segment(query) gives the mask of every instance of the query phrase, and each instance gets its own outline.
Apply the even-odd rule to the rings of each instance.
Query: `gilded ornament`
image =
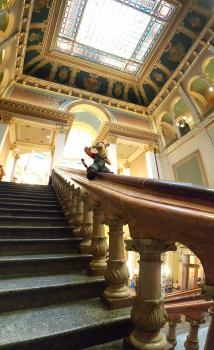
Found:
[[[84,86],[86,89],[87,90],[92,92],[96,92],[98,91],[100,87],[100,83],[97,78],[96,75],[92,74],[91,73],[90,77],[86,78],[84,78]]]
[[[184,45],[180,43],[172,44],[168,51],[168,59],[176,63],[181,61],[185,55],[185,49]]]

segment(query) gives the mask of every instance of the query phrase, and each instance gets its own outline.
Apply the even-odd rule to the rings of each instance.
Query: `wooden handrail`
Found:
[[[91,181],[86,178],[86,172],[65,167],[61,167],[57,169],[61,174],[68,177],[86,190],[102,199],[101,201],[108,203],[115,207],[120,214],[125,216],[130,229],[131,237],[135,238],[146,238],[159,239],[174,242],[180,242],[189,248],[198,256],[202,263],[205,271],[206,279],[206,284],[214,286],[214,271],[211,266],[213,260],[214,242],[214,190],[198,186],[193,186],[185,184],[159,180],[155,180],[99,173],[96,180]]]
[[[193,289],[184,291],[179,291],[167,294],[164,298],[164,302],[165,304],[174,302],[178,302],[190,300],[193,300],[201,298],[201,288],[197,288]]]

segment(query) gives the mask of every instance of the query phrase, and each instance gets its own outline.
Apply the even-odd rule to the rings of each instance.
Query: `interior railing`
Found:
[[[176,343],[175,328],[182,314],[186,315],[186,319],[190,321],[190,331],[184,346],[186,350],[199,349],[198,340],[198,328],[209,308],[212,319],[205,346],[205,350],[213,350],[214,338],[214,323],[213,319],[214,311],[212,301],[205,301],[201,299],[175,302],[175,296],[169,294],[170,304],[165,303],[161,292],[161,253],[171,250],[176,250],[175,242],[179,242],[185,245],[195,253],[203,264],[206,280],[206,284],[203,289],[212,299],[214,295],[214,271],[212,266],[214,247],[214,190],[198,186],[192,186],[187,184],[158,180],[130,177],[99,173],[96,180],[91,181],[86,178],[86,172],[63,167],[54,170],[52,176],[52,183],[75,235],[83,237],[80,247],[80,253],[90,252],[93,256],[88,268],[88,273],[95,275],[104,274],[107,284],[101,299],[111,308],[120,307],[129,303],[131,297],[127,282],[130,275],[126,264],[123,225],[129,224],[130,238],[125,241],[126,249],[135,251],[140,254],[138,283],[138,288],[131,314],[134,328],[130,335],[125,340],[125,349],[141,349],[152,346],[156,349],[173,349]],[[169,324],[169,333],[166,339],[160,330],[168,320]],[[104,224],[109,226],[109,249],[104,230]],[[107,250],[109,253],[107,261]]]

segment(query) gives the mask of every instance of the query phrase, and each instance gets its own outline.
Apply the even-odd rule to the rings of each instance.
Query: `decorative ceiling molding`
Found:
[[[94,143],[95,144],[100,141],[104,141],[109,135],[112,136],[121,136],[131,138],[136,140],[145,141],[151,143],[158,144],[159,140],[159,134],[156,133],[148,130],[135,128],[121,124],[115,123],[105,122],[98,134],[98,135]]]
[[[34,105],[21,102],[14,101],[2,98],[1,100],[0,98],[0,115],[4,117],[4,116],[13,117],[18,116],[23,117],[23,115],[25,116],[34,117],[45,120],[54,121],[52,122],[63,124],[67,126],[71,127],[74,117],[72,113],[56,110],[50,108],[38,107]]]
[[[176,17],[171,22],[171,27],[164,34],[146,61],[137,85],[137,79],[119,72],[111,69],[103,69],[101,74],[97,66],[90,63],[85,72],[81,72],[82,76],[78,75],[81,69],[84,70],[84,63],[79,59],[75,62],[69,63],[63,54],[57,53],[57,58],[55,58],[56,53],[51,46],[51,36],[54,31],[54,27],[57,27],[56,22],[55,10],[62,3],[57,0],[43,2],[47,12],[47,18],[39,23],[31,22],[31,18],[33,11],[34,2],[26,0],[23,9],[23,18],[21,24],[20,33],[18,37],[17,64],[15,81],[21,84],[26,84],[32,87],[38,87],[62,94],[86,99],[123,110],[127,110],[142,115],[146,115],[150,114],[160,105],[163,100],[174,88],[193,64],[203,48],[211,44],[208,43],[213,36],[213,29],[212,29],[213,17],[210,11],[203,9],[203,7],[193,4],[189,1],[180,1],[180,9]],[[192,11],[196,11],[196,16],[205,17],[206,25],[201,24],[200,31],[197,32],[197,38],[194,43],[194,28],[187,28],[185,21],[190,21],[188,17]],[[33,69],[31,72],[35,77],[29,76],[27,71],[24,76],[23,71],[26,48],[33,48],[37,38],[41,49],[27,52],[32,54],[30,60],[34,60],[28,66],[29,57],[25,64],[25,68],[29,66]],[[48,64],[50,65],[50,72],[47,76],[40,78],[43,73],[37,74],[38,67],[45,69]],[[179,47],[180,39],[179,35],[185,36],[185,40],[193,41],[193,45],[189,43],[186,48],[181,39],[181,46]],[[170,69],[165,62],[166,55],[174,64]],[[180,60],[175,64],[176,49],[182,51],[177,53],[181,55]],[[33,63],[37,62],[40,64],[40,59],[45,62],[34,69]],[[99,86],[105,86],[105,91],[101,91]],[[80,85],[78,78],[83,82]],[[103,76],[96,76],[99,74]]]
[[[36,88],[56,92],[63,95],[71,96],[76,97],[82,100],[83,99],[98,103],[119,109],[124,110],[124,109],[128,112],[133,112],[140,115],[145,116],[147,115],[147,107],[142,106],[138,105],[132,103],[119,100],[106,96],[102,96],[98,94],[76,88],[73,88],[65,85],[40,79],[23,74],[21,77],[16,77],[16,83],[21,85],[25,85]]]

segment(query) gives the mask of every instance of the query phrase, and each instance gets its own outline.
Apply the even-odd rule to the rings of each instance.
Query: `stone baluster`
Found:
[[[177,340],[176,331],[177,324],[181,322],[181,315],[179,315],[175,314],[174,316],[168,315],[167,319],[168,321],[168,333],[166,338],[169,344],[171,344],[173,346],[172,349],[176,349],[175,348],[177,344]]]
[[[72,224],[76,227],[75,228],[73,231],[74,235],[79,236],[80,236],[80,231],[83,220],[83,204],[81,198],[81,191],[79,187],[76,189],[75,190],[75,201],[73,217],[71,220]]]
[[[138,287],[137,296],[131,312],[131,318],[135,327],[134,329],[124,343],[126,349],[148,349],[165,350],[169,346],[164,335],[160,331],[166,322],[167,318],[164,306],[164,302],[161,289],[161,253],[162,253],[168,250],[176,250],[175,246],[169,243],[159,240],[143,239],[126,240],[127,250],[132,250],[140,253]]]
[[[107,261],[106,256],[108,248],[108,247],[104,230],[104,215],[100,203],[96,202],[97,203],[94,203],[92,207],[93,213],[93,227],[91,239],[91,244],[90,251],[93,256],[92,260],[89,264],[88,272],[92,275],[103,275],[106,269],[107,265]]]
[[[89,197],[88,193],[83,193],[82,197],[81,197],[83,204],[83,220],[79,233],[80,237],[84,238],[80,245],[80,253],[83,254],[88,254],[90,253],[91,245],[91,240],[92,230],[93,226],[92,211],[89,210],[90,203],[89,201]]]
[[[74,184],[70,184],[69,188],[67,192],[66,200],[64,205],[63,208],[65,212],[65,215],[68,220],[69,221],[72,217],[72,211],[74,199],[74,193],[75,189]]]
[[[197,317],[191,318],[193,317],[186,316],[186,321],[189,322],[190,326],[189,335],[188,333],[187,338],[184,344],[184,348],[187,350],[199,350],[199,344],[198,333],[200,325],[200,324],[205,322],[205,315],[200,313]]]
[[[107,282],[107,287],[103,294],[103,301],[107,303],[111,307],[111,300],[114,305],[114,301],[119,299],[126,298],[130,298],[130,292],[127,286],[129,275],[128,266],[127,268],[125,257],[125,251],[123,235],[124,235],[123,228],[123,222],[119,216],[114,216],[108,215],[105,221],[109,228],[109,258],[107,262],[107,268],[104,276]]]

